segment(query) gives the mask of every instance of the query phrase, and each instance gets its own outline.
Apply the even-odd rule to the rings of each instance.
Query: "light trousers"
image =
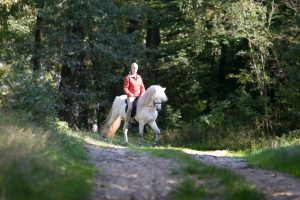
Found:
[[[126,115],[125,124],[126,122],[126,128],[128,128],[128,126],[131,115],[132,110],[133,102],[135,99],[135,97],[127,97],[127,101],[128,107]]]

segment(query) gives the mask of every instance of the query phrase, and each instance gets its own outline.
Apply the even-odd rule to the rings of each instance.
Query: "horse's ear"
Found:
[[[163,91],[167,90],[165,89],[167,88],[163,88]]]

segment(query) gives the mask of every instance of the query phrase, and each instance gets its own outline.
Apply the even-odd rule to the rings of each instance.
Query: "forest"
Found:
[[[3,110],[25,112],[34,120],[49,123],[65,121],[71,129],[90,131],[95,123],[100,127],[108,112],[115,97],[123,94],[123,79],[129,72],[131,63],[136,62],[139,66],[139,73],[142,77],[146,88],[152,85],[160,85],[167,88],[166,93],[169,99],[159,116],[158,123],[163,132],[162,136],[165,144],[175,144],[198,145],[204,143],[209,148],[237,148],[241,147],[250,148],[261,138],[274,138],[299,135],[300,101],[300,23],[299,2],[295,0],[167,0],[83,0],[2,0],[0,4],[0,105]]]
[[[300,0],[0,0],[0,200],[100,200],[104,199],[139,200],[159,199],[182,200],[205,199],[254,200],[300,199],[300,45]],[[132,63],[138,63],[138,73],[142,78],[146,89],[153,85],[160,85],[168,98],[156,120],[159,129],[152,120],[146,127],[142,139],[141,124],[131,124],[127,142],[120,127],[115,137],[103,138],[101,128],[108,116],[113,116],[110,111],[116,96],[124,95],[124,79],[128,74]]]

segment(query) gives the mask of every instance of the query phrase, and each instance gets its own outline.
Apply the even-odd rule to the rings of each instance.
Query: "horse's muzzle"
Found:
[[[162,109],[160,108],[162,108],[161,104],[163,103],[160,102],[154,102],[154,105],[156,109],[156,111],[160,112]]]

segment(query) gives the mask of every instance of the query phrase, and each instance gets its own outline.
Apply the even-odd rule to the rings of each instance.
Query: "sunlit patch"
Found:
[[[200,151],[189,149],[183,149],[182,151],[188,154],[193,155],[207,155],[219,157],[228,157],[229,155],[228,151],[224,150],[208,151]]]
[[[300,192],[276,192],[275,194],[274,192],[272,196],[291,196],[300,195]]]

